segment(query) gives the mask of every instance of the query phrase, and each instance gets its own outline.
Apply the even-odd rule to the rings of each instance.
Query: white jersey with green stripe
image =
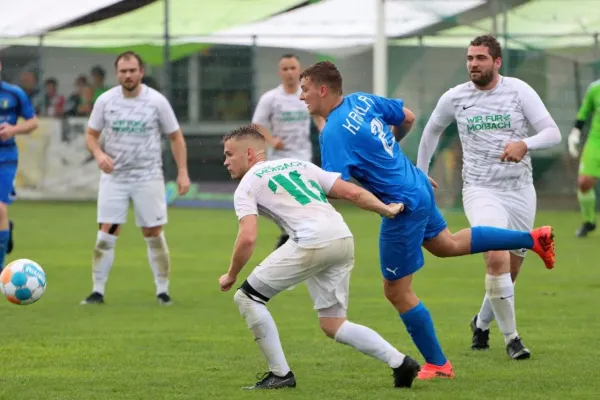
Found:
[[[262,215],[271,219],[283,229],[300,246],[307,248],[317,248],[332,240],[353,236],[343,218],[327,200],[327,194],[337,179],[341,179],[340,174],[325,171],[310,162],[287,158],[279,160],[260,162],[253,166],[243,177],[234,194],[234,207],[239,220],[249,215]]]

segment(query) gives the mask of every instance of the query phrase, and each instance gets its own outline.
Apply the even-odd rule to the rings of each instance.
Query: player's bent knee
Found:
[[[157,226],[155,227],[144,227],[142,228],[142,232],[143,236],[147,238],[160,236],[163,230],[163,226]]]
[[[510,253],[507,251],[491,251],[485,254],[486,265],[488,272],[495,274],[504,273],[509,272],[510,268]]]
[[[394,306],[399,313],[403,313],[408,311],[418,305],[419,300],[415,293],[412,290],[410,283],[412,279],[412,276],[408,276],[394,281],[384,280],[384,293],[389,302]]]
[[[102,232],[107,233],[114,236],[118,236],[120,229],[120,224],[106,223],[100,223],[99,226],[99,230]]]

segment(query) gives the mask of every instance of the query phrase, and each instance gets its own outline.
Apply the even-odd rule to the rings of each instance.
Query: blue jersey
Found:
[[[343,179],[348,180],[353,177],[364,187],[385,203],[402,202],[410,208],[410,193],[422,186],[422,181],[419,176],[419,172],[403,153],[391,132],[390,125],[399,125],[406,119],[403,110],[404,102],[399,99],[389,99],[366,93],[355,93],[344,97],[343,102],[329,114],[325,126],[320,135],[322,169],[341,173]]]
[[[405,210],[393,219],[382,218],[379,241],[380,255],[380,268],[385,279],[395,280],[414,273],[423,266],[424,260],[421,247],[424,240],[431,240],[446,228],[446,223],[436,206],[433,190],[426,175],[416,168],[402,152],[391,131],[390,125],[400,125],[405,119],[402,100],[385,98],[365,93],[355,93],[344,97],[340,105],[331,111],[320,136],[322,166],[324,170],[341,173],[343,179],[348,180],[352,177],[384,203],[399,202],[405,204]]]
[[[35,111],[27,95],[20,87],[0,81],[0,124],[8,123],[15,126],[20,116],[26,119],[32,119],[35,115]],[[4,141],[0,141],[0,160],[16,160],[19,156],[14,137]]]

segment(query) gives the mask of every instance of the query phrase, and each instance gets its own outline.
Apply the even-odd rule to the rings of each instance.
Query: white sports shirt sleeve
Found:
[[[173,110],[170,104],[166,98],[161,94],[159,94],[159,100],[157,103],[158,107],[159,121],[163,134],[169,135],[179,130],[180,126]]]
[[[104,128],[105,124],[104,113],[104,108],[106,101],[106,96],[100,95],[94,104],[88,122],[88,127],[96,131],[101,132]]]
[[[259,215],[258,211],[257,202],[256,198],[249,187],[245,183],[247,182],[241,182],[234,194],[234,206],[236,214],[239,220],[246,216],[251,215]]]
[[[419,146],[417,161],[417,167],[426,174],[428,174],[429,165],[437,147],[441,135],[446,128],[454,119],[454,109],[452,103],[450,90],[442,95],[437,104],[424,129]]]
[[[271,107],[272,99],[271,92],[267,92],[261,96],[257,105],[252,119],[252,123],[261,125],[269,129],[272,129],[270,122],[271,112],[272,112]]]
[[[307,163],[308,168],[312,170],[311,172],[315,174],[319,185],[323,190],[325,194],[329,194],[333,185],[334,185],[337,180],[341,178],[341,174],[336,172],[332,172],[326,171],[315,165],[311,163]]]
[[[552,147],[561,141],[560,130],[548,111],[542,100],[532,87],[523,81],[518,80],[514,82],[519,88],[520,96],[523,102],[523,112],[526,118],[536,131],[536,135],[528,137],[522,140],[526,143],[529,150],[538,150]]]

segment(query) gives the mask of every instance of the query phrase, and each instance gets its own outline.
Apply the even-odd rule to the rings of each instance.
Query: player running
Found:
[[[115,258],[115,246],[121,225],[126,222],[130,198],[133,202],[137,226],[141,228],[148,250],[148,257],[155,280],[158,304],[171,305],[171,299],[168,291],[170,270],[170,260],[169,251],[162,227],[167,223],[167,210],[162,165],[161,134],[168,136],[178,171],[177,182],[179,195],[189,191],[190,182],[187,170],[186,144],[176,117],[168,101],[163,95],[141,83],[144,71],[142,59],[136,53],[129,51],[118,56],[115,63],[119,85],[101,94],[94,104],[87,133],[87,144],[102,171],[98,196],[98,220],[99,226],[92,264],[93,278],[93,291],[81,304],[103,303],[106,283]]]
[[[239,229],[229,269],[219,280],[221,290],[228,291],[235,282],[239,273],[252,256],[257,236],[257,219],[259,214],[265,215],[284,227],[290,236],[290,240],[276,250],[254,269],[233,296],[239,309],[269,365],[269,371],[253,386],[246,389],[273,389],[296,386],[296,380],[285,358],[274,321],[265,304],[278,293],[305,281],[317,311],[321,328],[327,336],[384,362],[392,368],[396,387],[410,387],[419,370],[419,363],[401,353],[370,328],[346,320],[348,304],[350,274],[354,264],[354,238],[342,217],[327,201],[327,195],[349,200],[360,207],[392,219],[404,207],[400,204],[384,204],[369,192],[355,185],[342,181],[338,173],[326,172],[309,162],[290,158],[265,162],[266,142],[256,126],[251,125],[239,128],[223,137],[225,164],[233,179],[242,179],[234,195],[234,204],[239,223]]]
[[[581,106],[577,114],[575,125],[568,138],[568,146],[570,154],[574,158],[579,157],[579,151],[578,147],[581,140],[581,131],[588,119],[592,118],[591,125],[579,164],[579,173],[577,181],[578,195],[578,199],[583,219],[583,223],[576,233],[576,237],[585,237],[590,232],[596,230],[596,198],[595,187],[597,180],[600,176],[600,79],[591,83],[587,90]]]
[[[312,145],[310,137],[311,125],[311,117],[304,103],[299,98],[300,94],[299,79],[301,68],[299,58],[293,54],[285,54],[280,59],[278,68],[281,84],[275,88],[264,93],[260,98],[253,116],[252,122],[257,125],[271,147],[267,150],[267,160],[276,160],[284,158],[293,158],[310,162],[312,158]],[[283,245],[289,238],[284,228],[280,227],[282,233],[275,247]],[[318,129],[322,127],[323,121],[315,116],[314,122]]]
[[[3,268],[6,254],[12,251],[13,244],[12,235],[13,222],[8,219],[8,206],[13,203],[14,193],[14,182],[17,170],[19,153],[15,139],[15,135],[30,133],[38,127],[38,120],[30,100],[26,93],[19,87],[0,80],[0,272]],[[21,116],[26,121],[16,124]],[[2,67],[0,63],[0,72]]]
[[[524,231],[533,229],[536,211],[536,192],[533,184],[532,167],[530,152],[551,147],[559,143],[561,139],[558,127],[538,95],[526,82],[515,78],[501,76],[499,72],[502,62],[502,50],[499,42],[492,35],[484,35],[471,40],[467,53],[467,65],[470,81],[454,87],[443,94],[424,129],[419,148],[417,165],[426,175],[441,134],[452,121],[457,121],[463,152],[463,199],[464,209],[471,226],[485,225]],[[484,254],[487,270],[485,281],[485,295],[480,311],[471,320],[472,338],[472,350],[489,349],[489,327],[495,316],[500,330],[503,334],[507,353],[513,359],[522,360],[530,357],[530,352],[523,343],[517,331],[514,304],[514,282],[519,272],[526,253],[525,249],[509,251],[493,251]],[[537,131],[535,135],[528,137],[530,125]]]
[[[447,378],[455,377],[452,366],[445,356],[438,341],[429,311],[411,289],[412,276],[424,265],[422,246],[436,256],[447,257],[492,251],[524,248],[533,249],[544,261],[548,269],[554,267],[554,245],[551,227],[542,227],[530,232],[522,232],[486,226],[478,226],[452,234],[447,228],[446,223],[435,203],[433,188],[425,174],[414,166],[403,154],[397,142],[410,130],[415,117],[404,105],[402,100],[385,98],[365,93],[343,95],[341,74],[332,62],[319,62],[305,70],[301,76],[302,99],[307,103],[310,113],[327,119],[320,136],[323,170],[340,172],[343,179],[348,180],[352,177],[385,203],[403,203],[406,209],[395,218],[382,220],[379,240],[380,266],[383,275],[385,295],[399,313],[412,339],[426,361],[418,375],[418,379]]]

